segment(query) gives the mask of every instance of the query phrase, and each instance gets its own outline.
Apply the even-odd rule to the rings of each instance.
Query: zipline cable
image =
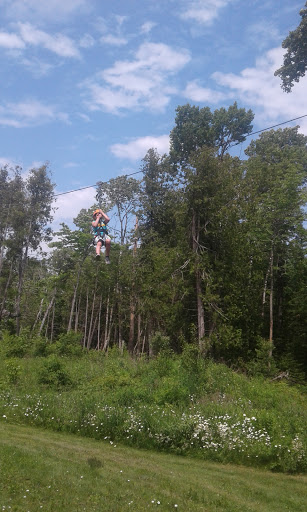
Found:
[[[288,120],[260,130],[245,135],[246,138],[256,134],[262,133],[263,132],[294,121],[307,117],[307,114],[304,114],[304,115]],[[97,183],[93,184],[95,185],[91,185],[77,189],[72,190],[60,193],[54,195],[54,197],[57,197],[79,191],[94,187],[96,187]],[[143,171],[138,171],[128,174],[122,176],[124,177],[129,177],[138,174],[143,173]],[[241,143],[237,143],[232,145],[229,147],[233,147]]]

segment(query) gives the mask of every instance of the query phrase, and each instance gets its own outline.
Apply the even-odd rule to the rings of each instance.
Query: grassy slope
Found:
[[[0,509],[14,512],[59,511],[63,512],[96,511],[118,512],[151,510],[157,508],[162,511],[176,510],[180,511],[231,512],[305,512],[307,500],[307,477],[282,475],[244,467],[218,464],[158,453],[137,450],[104,442],[22,426],[0,423]]]

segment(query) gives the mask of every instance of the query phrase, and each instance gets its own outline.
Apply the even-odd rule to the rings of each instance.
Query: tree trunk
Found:
[[[197,307],[198,329],[198,335],[199,347],[201,344],[203,338],[205,334],[205,328],[204,309],[202,297],[201,274],[199,266],[200,266],[199,257],[199,223],[196,219],[196,214],[193,210],[192,221],[192,243],[193,251],[195,255],[195,273],[196,289]]]
[[[16,302],[15,310],[16,318],[16,334],[19,335],[20,333],[20,328],[21,324],[20,320],[21,310],[21,297],[23,286],[24,274],[26,266],[27,259],[28,253],[28,243],[25,248],[25,250],[24,254],[21,253],[19,261],[18,274],[18,282]]]
[[[87,287],[86,304],[85,318],[84,331],[83,347],[84,349],[86,345],[87,333],[87,326],[88,314],[89,296],[89,291]]]
[[[55,299],[56,289],[55,289],[53,293],[53,295],[49,303],[43,318],[40,326],[38,334],[41,335],[42,330],[45,323],[48,317],[50,311],[53,305]]]
[[[78,270],[76,282],[74,288],[74,292],[71,307],[69,320],[67,330],[67,334],[72,328],[73,315],[74,313],[75,305],[77,293],[79,282],[81,271],[81,265]]]
[[[32,327],[31,332],[33,333],[37,323],[41,316],[43,303],[44,303],[44,298],[42,298],[40,304],[39,310],[37,314],[36,318]]]
[[[138,220],[136,217],[135,232],[135,237],[133,251],[132,277],[131,287],[130,308],[130,326],[129,333],[128,350],[130,354],[133,354],[134,346],[134,342],[135,320],[135,304],[136,300],[135,293],[135,261],[137,246],[137,236]]]
[[[9,274],[6,284],[2,300],[0,311],[0,321],[5,307],[6,299],[10,284],[12,276],[13,264],[13,259],[11,262]]]
[[[92,327],[94,315],[94,309],[96,297],[96,288],[93,295],[92,307],[91,310],[91,315],[89,328],[87,344],[87,347],[88,349],[91,341],[92,333]]]
[[[273,244],[272,247],[270,257],[270,298],[269,315],[270,319],[269,330],[269,352],[268,356],[269,358],[269,369],[270,369],[273,350],[273,290],[274,286],[273,265],[273,259],[274,255],[273,250]]]
[[[81,293],[80,291],[79,301],[78,299],[78,304],[76,305],[75,322],[74,328],[75,334],[78,330],[78,325],[80,309],[81,301]]]
[[[99,305],[98,320],[97,337],[97,349],[99,352],[100,348],[100,339],[101,321],[101,311],[102,301],[102,297],[101,295]]]
[[[50,340],[52,343],[54,336],[54,327],[55,311],[55,302],[54,300],[53,307],[52,316],[51,327]]]
[[[140,354],[141,338],[142,331],[141,330],[141,315],[139,312],[138,317],[138,325],[137,342],[137,352],[138,356]]]
[[[111,331],[113,314],[113,304],[111,308],[110,307],[110,299],[108,294],[107,305],[106,317],[105,328],[105,335],[104,339],[103,352],[106,352],[108,348],[110,340]]]

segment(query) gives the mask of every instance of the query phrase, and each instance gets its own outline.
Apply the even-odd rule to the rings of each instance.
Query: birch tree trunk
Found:
[[[134,348],[134,342],[135,320],[135,304],[136,300],[135,293],[135,262],[137,246],[137,237],[136,237],[138,225],[138,220],[136,217],[135,232],[135,237],[133,251],[132,277],[131,287],[130,308],[130,326],[129,333],[128,350],[130,354],[133,354]]]
[[[84,349],[86,345],[87,335],[87,327],[88,315],[89,297],[89,291],[87,287],[86,302],[85,320],[84,329],[84,336],[83,343],[83,347]]]
[[[3,312],[5,308],[6,299],[10,284],[12,276],[13,264],[13,259],[11,262],[9,274],[6,284],[2,300],[0,311],[0,320],[1,320]]]
[[[192,221],[192,241],[193,251],[195,255],[195,273],[196,289],[197,307],[198,329],[198,340],[200,345],[205,334],[205,330],[204,309],[202,297],[201,274],[199,266],[200,266],[199,257],[199,223],[196,219],[196,214],[193,210]]]
[[[72,328],[73,315],[74,313],[75,305],[79,283],[81,271],[81,265],[78,270],[76,282],[74,286],[74,291],[71,306],[70,315],[67,330],[67,334]]]
[[[41,335],[42,330],[45,323],[48,317],[50,311],[53,305],[55,299],[56,289],[55,289],[53,293],[53,295],[48,305],[41,323],[38,334]]]
[[[273,264],[273,260],[274,254],[273,249],[273,245],[272,245],[270,257],[270,298],[269,315],[270,319],[269,328],[269,351],[268,356],[269,360],[268,364],[270,369],[273,350],[273,297],[274,285]]]

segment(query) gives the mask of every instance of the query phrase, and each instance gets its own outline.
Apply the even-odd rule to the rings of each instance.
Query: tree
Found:
[[[251,123],[254,116],[251,110],[238,109],[236,101],[228,110],[222,108],[213,112],[207,107],[201,109],[187,105],[177,108],[176,123],[170,135],[171,143],[171,158],[175,164],[181,164],[181,172],[189,190],[192,243],[192,248],[194,253],[195,277],[198,325],[198,338],[200,344],[205,334],[205,327],[202,274],[200,262],[201,240],[201,232],[206,229],[206,218],[201,213],[205,200],[210,205],[211,198],[217,193],[216,189],[211,187],[212,177],[203,170],[202,157],[208,165],[208,169],[212,167],[214,177],[218,170],[218,165],[212,163],[212,159],[219,157],[222,160],[230,146],[245,141],[245,136],[253,130]],[[204,174],[206,181],[202,180]]]
[[[290,93],[295,82],[299,82],[300,78],[305,75],[307,67],[307,1],[305,4],[305,8],[300,11],[300,15],[302,19],[298,27],[293,31],[291,31],[282,44],[283,49],[284,48],[288,50],[284,56],[283,65],[273,74],[280,77],[282,81],[281,87],[286,92]]]
[[[107,182],[97,182],[97,199],[99,202],[103,200],[107,206],[107,211],[114,207],[115,207],[115,213],[120,222],[120,243],[122,246],[126,243],[130,241],[128,236],[131,218],[131,216],[135,216],[137,209],[139,200],[140,184],[138,180],[124,176],[119,176],[119,177],[111,179]]]
[[[25,184],[25,201],[21,208],[23,214],[23,218],[19,219],[20,215],[18,211],[15,227],[15,231],[17,235],[17,242],[19,243],[18,274],[18,291],[16,299],[16,315],[17,319],[16,326],[17,335],[20,329],[20,308],[23,280],[28,258],[29,250],[37,250],[41,242],[50,240],[50,228],[47,227],[48,222],[52,220],[52,210],[51,206],[53,199],[53,191],[54,187],[48,175],[47,164],[39,168],[31,170]],[[22,226],[17,226],[18,221]]]
[[[287,309],[284,290],[289,290],[287,277],[292,246],[299,247],[298,240],[302,238],[304,231],[303,224],[305,216],[303,208],[306,202],[305,189],[307,178],[307,152],[306,147],[307,137],[298,133],[297,127],[282,130],[272,131],[261,134],[258,140],[252,142],[246,152],[249,157],[244,180],[246,202],[242,228],[246,230],[246,236],[252,241],[251,250],[251,274],[255,292],[253,304],[254,310],[258,310],[258,315],[257,323],[260,335],[269,340],[269,361],[272,357],[272,351],[275,345],[274,340],[283,340],[283,311]],[[293,273],[291,277],[293,283]]]
[[[223,108],[216,110],[212,113],[208,107],[201,108],[187,104],[187,105],[177,107],[176,111],[175,126],[171,132],[170,136],[171,144],[171,157],[174,162],[183,165],[187,164],[190,156],[196,151],[205,146],[217,148],[221,157],[222,157],[232,144],[237,144],[243,142],[248,134],[252,131],[252,127],[251,123],[254,117],[253,111],[238,107],[236,102],[227,109]]]
[[[5,178],[5,173],[1,175],[1,194],[3,201],[4,209],[0,211],[1,217],[0,225],[1,235],[1,261],[5,254],[6,266],[10,268],[2,302],[1,310],[3,310],[7,299],[8,283],[10,283],[11,293],[11,312],[16,319],[16,330],[18,334],[20,329],[22,292],[26,268],[33,253],[37,251],[42,241],[48,241],[50,237],[50,229],[47,225],[52,218],[53,185],[48,174],[47,164],[39,168],[30,170],[28,177],[24,180],[21,174],[21,169],[10,170],[10,175]],[[18,281],[14,283],[14,293],[12,293],[12,284],[15,277]]]

